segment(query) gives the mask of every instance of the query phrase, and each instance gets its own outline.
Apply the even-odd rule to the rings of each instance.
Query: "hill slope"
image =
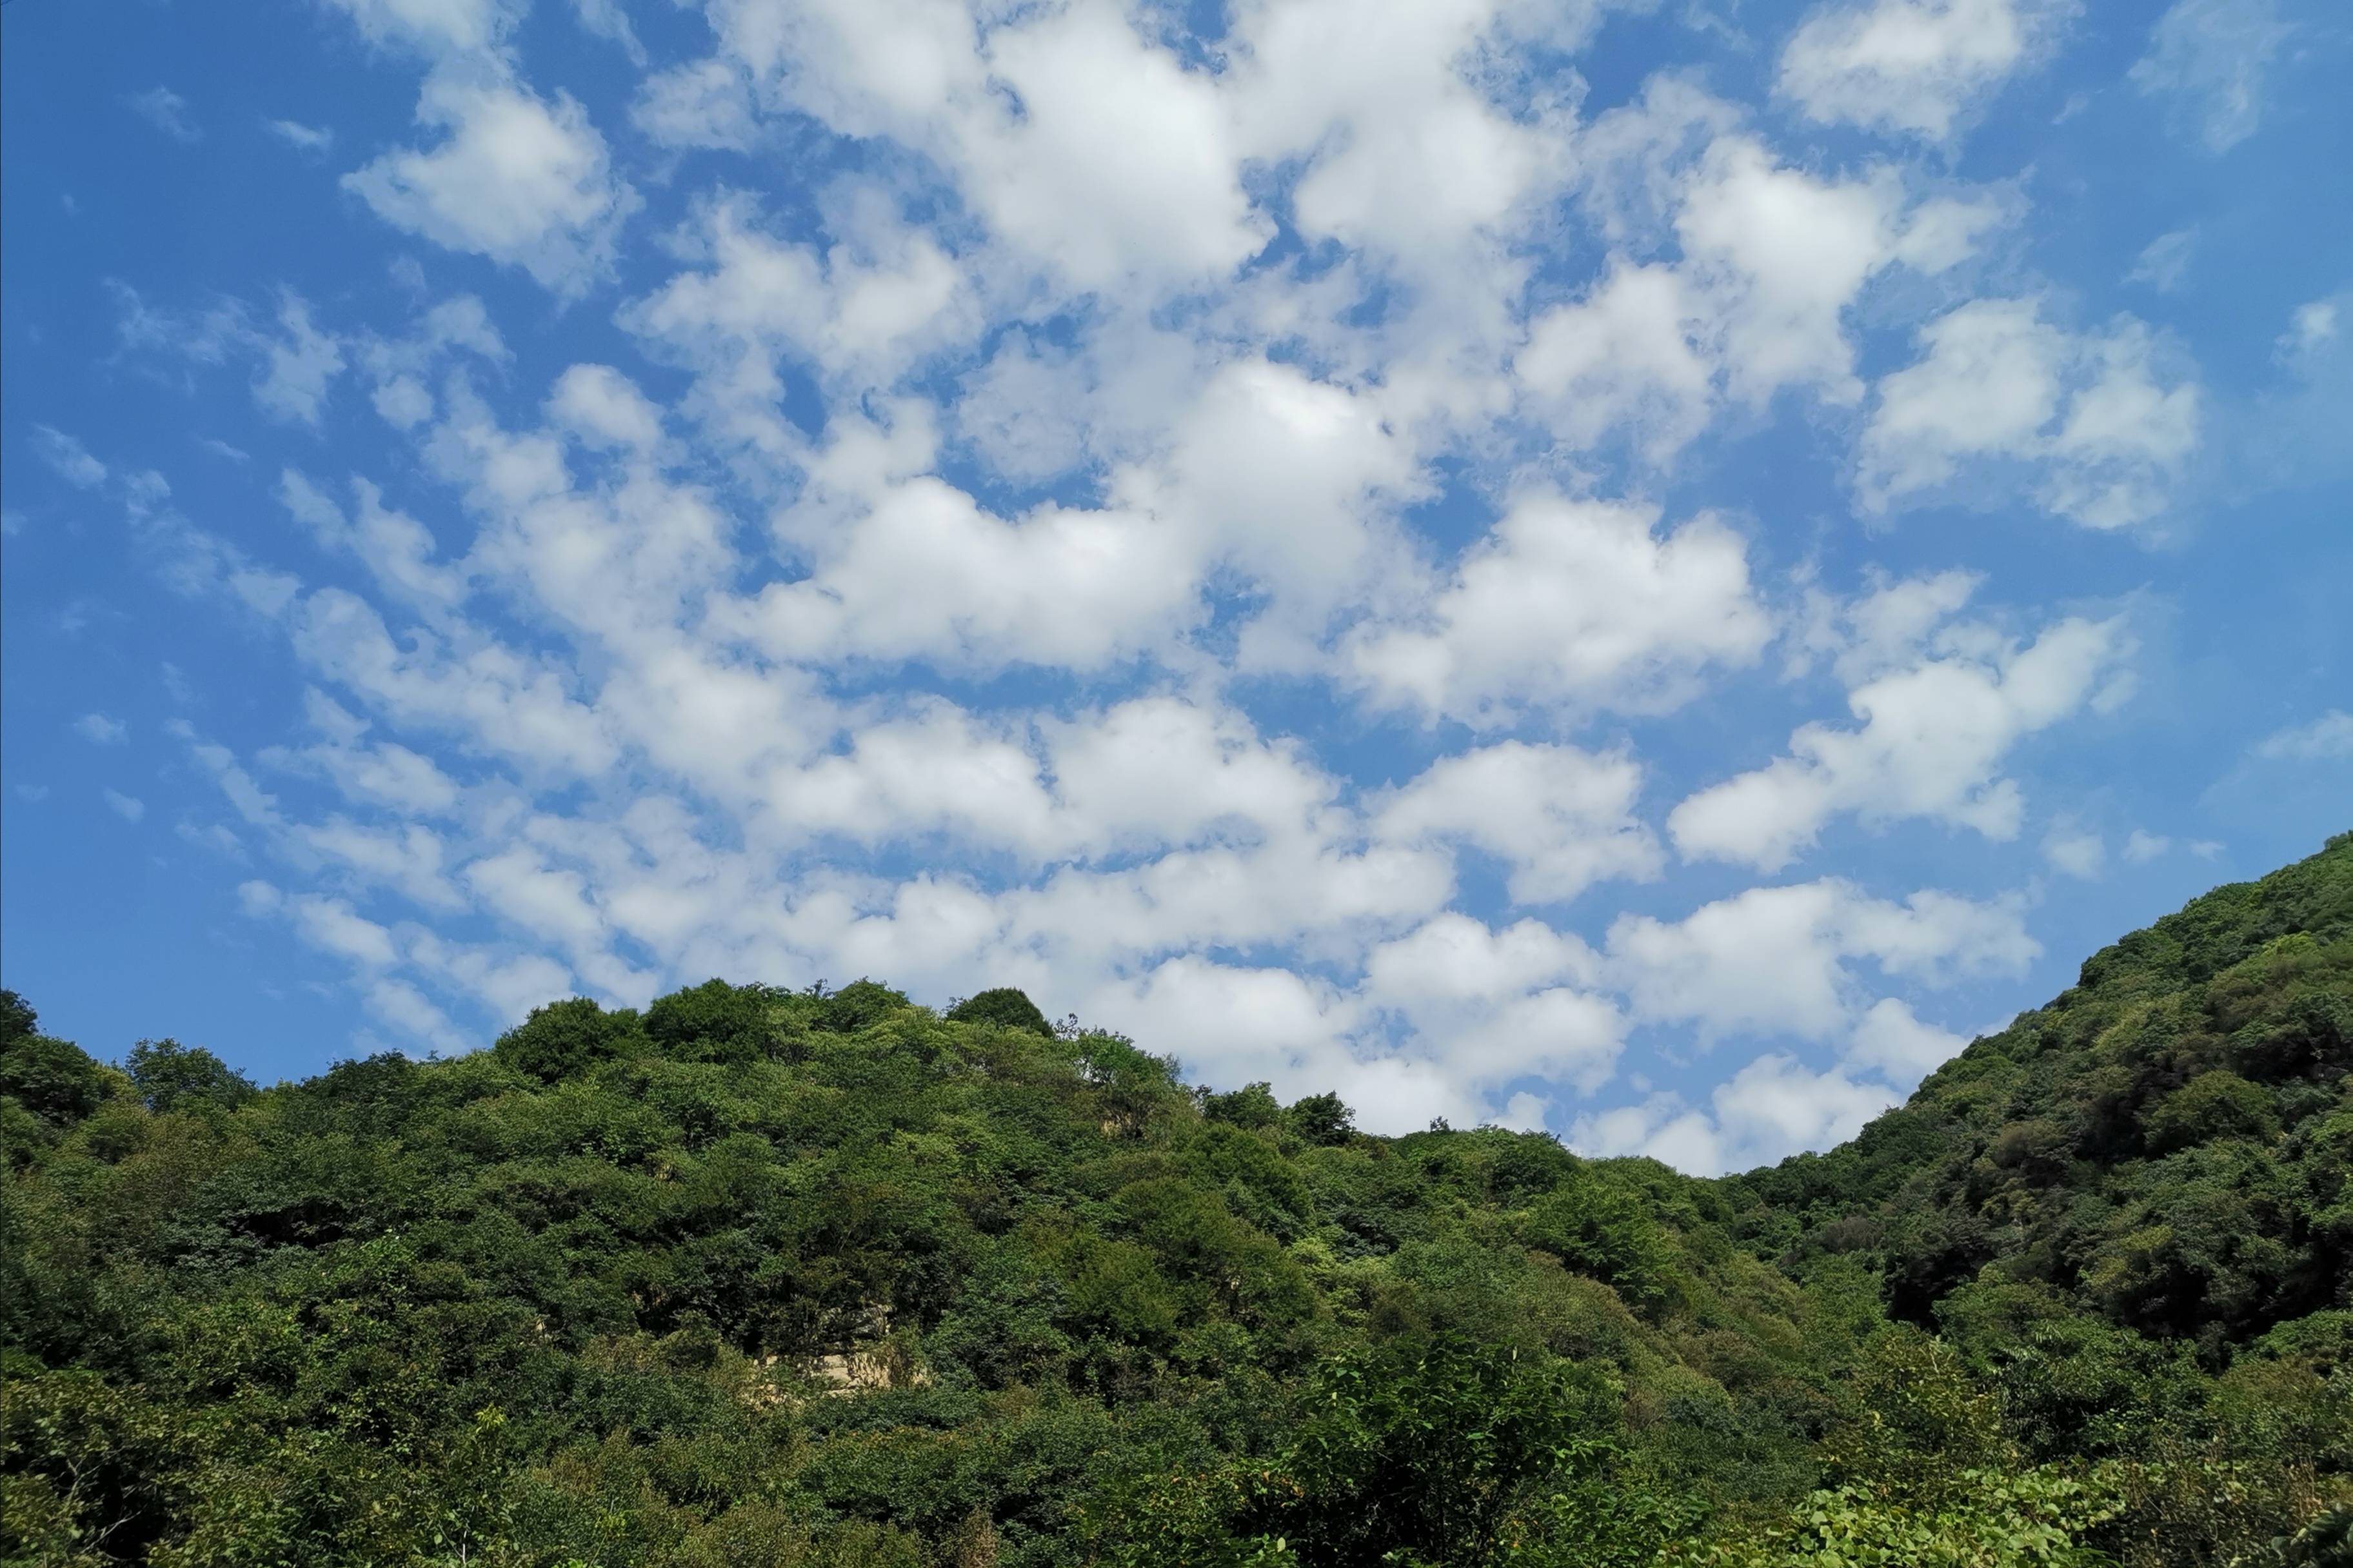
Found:
[[[2088,961],[2079,986],[1970,1048],[1844,1148],[1715,1183],[1493,1130],[1367,1138],[1330,1095],[1282,1107],[1261,1087],[1203,1095],[1122,1037],[1051,1028],[1018,993],[989,993],[942,1016],[868,983],[820,996],[710,983],[632,1013],[559,1002],[471,1058],[349,1061],[310,1081],[257,1090],[209,1053],[160,1042],[111,1068],[41,1034],[30,1007],[0,998],[0,1553],[22,1563],[2206,1563],[2325,1561],[2327,1518],[2302,1545],[2263,1545],[2353,1498],[2353,835],[2262,882],[2221,889]]]

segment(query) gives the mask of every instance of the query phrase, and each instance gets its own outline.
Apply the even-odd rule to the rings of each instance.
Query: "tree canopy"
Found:
[[[1284,1105],[1265,1084],[1199,1091],[1135,1041],[1049,1019],[1018,990],[990,989],[938,1013],[877,982],[798,991],[712,980],[631,1011],[558,999],[472,1056],[350,1059],[311,1079],[259,1089],[206,1048],[142,1041],[114,1067],[46,1034],[22,997],[0,992],[0,1558],[11,1563],[957,1564],[1560,1565],[2120,1564],[2134,1568],[2345,1562],[2353,1496],[2353,835],[2260,882],[2221,889],[2087,960],[2077,986],[1967,1049],[1846,1146],[1715,1182],[1490,1127],[1376,1138],[1355,1128],[1342,1085]]]

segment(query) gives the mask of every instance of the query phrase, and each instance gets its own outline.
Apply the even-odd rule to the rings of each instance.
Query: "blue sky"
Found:
[[[365,0],[105,7],[17,0],[0,21],[0,964],[53,1028],[107,1056],[169,1033],[272,1079],[371,1050],[468,1050],[560,994],[631,1004],[712,974],[790,985],[876,976],[935,1003],[997,983],[1178,1056],[1205,1081],[1340,1089],[1378,1130],[1492,1120],[1712,1172],[1838,1141],[1978,1031],[2063,987],[2089,950],[2218,881],[2261,873],[2353,824],[2353,23],[2319,0],[2184,0],[2169,8],[2027,0],[1835,0],[1816,5],[1331,0],[1229,5]]]

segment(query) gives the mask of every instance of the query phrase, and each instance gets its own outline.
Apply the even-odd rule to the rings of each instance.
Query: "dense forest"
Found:
[[[1262,1084],[1208,1093],[1121,1036],[1050,1023],[1018,992],[991,991],[937,1012],[875,983],[797,993],[713,981],[629,1012],[556,1001],[481,1052],[444,1061],[381,1055],[262,1089],[206,1049],[151,1041],[111,1066],[41,1032],[31,1006],[0,993],[0,1554],[8,1563],[708,1565],[2275,1565],[2353,1561],[2353,836],[2258,882],[2221,889],[2085,962],[2077,985],[1963,1052],[1845,1147],[1715,1182],[1491,1128],[1366,1136],[1337,1093],[1282,1104]]]

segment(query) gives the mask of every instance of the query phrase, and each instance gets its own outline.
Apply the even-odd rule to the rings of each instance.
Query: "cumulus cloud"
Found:
[[[1788,755],[1685,798],[1668,816],[1668,830],[1685,858],[1711,858],[1777,870],[1813,846],[1823,827],[1837,816],[1852,812],[1873,826],[1904,818],[1927,818],[2003,841],[2018,835],[2025,805],[2021,789],[1999,771],[2011,747],[2097,700],[2112,704],[2125,690],[2116,680],[2131,644],[2122,622],[2069,617],[2044,629],[2031,644],[2021,645],[1977,624],[1957,622],[1923,638],[1919,656],[1885,668],[1849,649],[1848,670],[1862,679],[1848,692],[1848,706],[1861,723],[1852,730],[1810,722],[1791,734]]]
[[[2117,528],[2149,521],[2168,510],[2171,490],[2200,440],[2200,393],[2195,382],[2168,370],[2153,334],[2131,317],[2120,318],[2105,331],[2078,334],[2042,320],[2039,300],[1983,299],[1957,308],[1921,329],[1922,358],[1880,381],[1861,444],[1856,491],[1866,509],[1883,512],[1898,502],[1947,493],[1973,464],[2018,471],[2048,511],[2094,528]]]
[[[1701,433],[1712,412],[1715,368],[1695,338],[1700,310],[1679,274],[1670,267],[1619,265],[1580,301],[1555,308],[1535,319],[1514,367],[1519,379],[1544,405],[1551,429],[1577,447],[1592,446],[1612,428],[1625,428],[1651,461],[1662,461]]]
[[[1810,15],[1783,49],[1776,90],[1794,100],[1816,121],[1844,121],[1943,140],[1952,132],[1957,119],[2031,59],[2073,7],[2063,0],[1873,0],[1866,5],[1824,5]]]
[[[1959,1053],[1968,1043],[1963,1037],[1920,1020],[1905,1002],[1893,997],[1877,1000],[1856,1021],[1846,1054],[1850,1062],[1876,1070],[1896,1086],[1908,1086]]]
[[[76,721],[72,727],[77,733],[95,744],[109,745],[122,743],[128,737],[128,729],[121,721],[102,713],[91,712]]]
[[[1701,515],[1661,535],[1653,509],[1530,494],[1511,505],[1485,541],[1467,553],[1419,615],[1401,624],[1369,626],[1351,642],[1349,659],[1377,706],[1414,708],[1478,725],[1500,724],[1528,710],[1660,710],[1678,704],[1710,666],[1745,666],[1758,658],[1770,635],[1769,619],[1751,590],[1745,542],[1721,520]]]
[[[2020,973],[2042,950],[2024,929],[2022,907],[2014,900],[1978,901],[1928,889],[1900,903],[1872,898],[1844,880],[1826,879],[1809,883],[1759,888],[1709,903],[1677,922],[1645,915],[1621,915],[1609,928],[1607,973],[1631,996],[1635,1016],[1647,1021],[1694,1024],[1706,1039],[1744,1032],[1824,1041],[1848,1028],[1864,1002],[1854,962],[1867,959],[1884,973],[1934,985],[1974,975]]]
[[[325,8],[346,15],[367,40],[380,46],[396,46],[429,55],[488,51],[501,43],[523,13],[528,0],[321,0]]]
[[[1632,813],[1641,787],[1641,768],[1628,756],[1590,754],[1572,747],[1509,742],[1442,759],[1397,792],[1376,817],[1376,832],[1405,841],[1430,839],[1468,843],[1505,863],[1511,898],[1520,904],[1567,901],[1606,877],[1655,877],[1662,860],[1655,837]]]
[[[1605,6],[1335,0],[1234,6],[1215,51],[1110,0],[1028,9],[933,0],[712,0],[712,50],[586,106],[527,73],[519,2],[325,0],[421,85],[415,146],[373,150],[343,185],[392,229],[460,255],[397,263],[395,321],[360,324],[382,288],[211,306],[124,300],[122,336],[146,370],[248,369],[261,413],[337,438],[270,464],[281,527],[232,545],[179,515],[163,479],[120,474],[54,430],[30,438],[67,485],[122,493],[174,582],[233,599],[290,650],[304,698],[292,733],[246,751],[176,728],[209,798],[187,833],[270,867],[237,900],[339,969],[371,1027],[445,1050],[572,990],[629,1005],[711,973],[792,984],[874,974],[929,999],[1006,983],[1181,1057],[1198,1078],[1343,1093],[1374,1129],[1498,1121],[1715,1170],[1842,1135],[1959,1046],[1922,998],[1960,979],[2014,975],[2036,952],[2020,901],[1833,878],[1755,888],[1702,870],[1567,930],[1562,911],[1667,876],[1667,852],[1778,870],[1843,815],[2022,834],[2018,744],[2119,693],[2123,627],[2079,617],[2023,636],[1963,616],[1977,579],[1935,571],[1834,600],[1767,538],[1779,498],[1745,499],[1738,521],[1693,507],[1674,461],[1794,402],[1831,442],[1862,429],[1855,492],[1879,510],[1965,487],[1978,463],[2004,464],[2049,509],[2102,525],[2142,516],[2196,440],[2198,391],[2137,322],[2064,329],[2040,301],[1967,301],[1976,259],[2025,201],[1892,164],[1825,165],[1777,144],[1747,112],[1670,75],[1588,123],[1549,63],[1588,38]],[[1946,142],[2043,48],[2061,8],[2017,0],[1869,0],[1818,9],[1782,56],[1782,92],[1814,117]],[[1778,638],[1789,679],[1827,669],[1853,717],[1799,728],[1780,758],[1698,792],[1685,727],[1720,729]],[[1626,1052],[1646,1039],[1726,1046],[1723,1089],[1602,1109]],[[609,311],[508,311],[512,289],[435,292],[480,260],[526,275],[565,305],[625,279]],[[1935,299],[1918,364],[1867,385],[1862,330]],[[637,58],[633,23],[608,0],[572,0],[570,17]],[[713,180],[749,153],[783,158],[756,195]],[[372,454],[344,446],[343,376],[364,392]],[[635,226],[636,181],[672,186],[663,232]],[[271,133],[317,154],[326,132],[288,121]]]
[[[561,93],[552,102],[500,75],[452,68],[427,78],[417,106],[417,121],[444,133],[431,147],[387,153],[344,177],[343,184],[388,223],[439,245],[519,268],[560,296],[581,294],[607,269],[619,228],[639,204],[635,191],[613,173],[606,142],[577,101]]]
[[[1693,1110],[1672,1096],[1659,1097],[1638,1106],[1580,1117],[1568,1135],[1569,1145],[1595,1157],[1649,1156],[1695,1174],[1715,1175],[1768,1163],[1803,1149],[1820,1148],[1853,1136],[1870,1120],[1896,1102],[1895,1093],[1882,1084],[1852,1079],[1841,1066],[1815,1072],[1783,1052],[1757,1057],[1712,1093],[1709,1110]]]
[[[629,112],[633,123],[658,145],[673,148],[750,149],[760,134],[756,108],[745,73],[729,61],[714,58],[687,63],[646,77]]]

